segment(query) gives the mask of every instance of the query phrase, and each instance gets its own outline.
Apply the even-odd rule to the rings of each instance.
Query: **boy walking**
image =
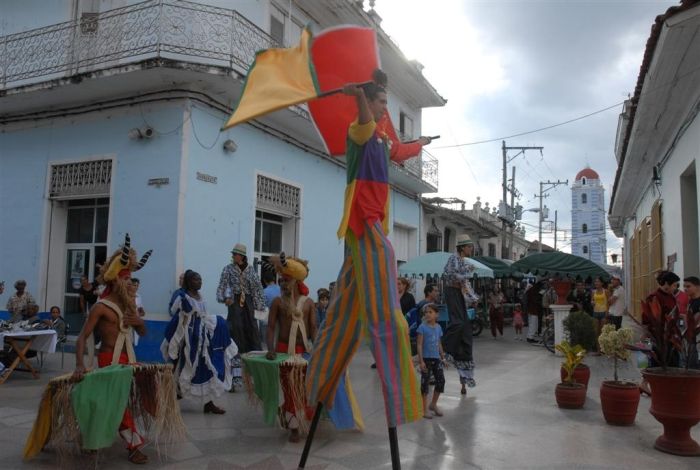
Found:
[[[421,371],[421,391],[423,403],[423,417],[427,419],[433,419],[428,410],[432,411],[435,416],[444,416],[437,405],[440,394],[444,392],[445,379],[443,369],[445,355],[441,344],[442,331],[441,326],[437,324],[438,312],[437,306],[431,303],[423,306],[423,321],[417,331],[417,345],[418,355]],[[435,384],[431,402],[428,407],[428,393],[431,373],[435,380]]]

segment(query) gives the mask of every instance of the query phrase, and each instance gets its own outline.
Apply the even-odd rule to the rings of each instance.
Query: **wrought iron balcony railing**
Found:
[[[236,11],[180,0],[149,0],[140,3],[37,29],[0,37],[0,90],[16,86],[108,68],[150,58],[158,57],[174,59],[185,58],[206,64],[223,66],[245,71],[254,58],[256,51],[277,46],[274,39]]]
[[[402,170],[427,183],[437,189],[438,187],[438,160],[434,157],[423,151],[422,154],[416,157],[406,160],[399,164],[395,163],[393,164]]]

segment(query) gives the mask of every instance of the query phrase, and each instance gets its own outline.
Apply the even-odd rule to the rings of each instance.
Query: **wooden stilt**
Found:
[[[389,434],[390,446],[392,465],[392,470],[400,470],[401,468],[400,458],[399,451],[397,434],[397,430],[395,426],[393,426],[388,428]]]
[[[321,413],[323,405],[320,401],[317,405],[312,421],[310,429],[306,439],[305,444],[301,458],[297,469],[304,469],[312,443],[315,432]]]

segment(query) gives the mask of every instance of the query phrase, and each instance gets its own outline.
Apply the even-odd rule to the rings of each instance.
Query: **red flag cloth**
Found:
[[[316,71],[319,88],[322,93],[340,88],[349,83],[360,83],[372,80],[372,72],[379,67],[378,51],[375,31],[370,28],[351,26],[328,29],[315,36],[311,49],[311,55]],[[330,155],[341,156],[345,154],[345,141],[350,123],[356,118],[357,110],[354,98],[341,94],[333,95],[310,101],[309,108],[314,122],[323,140]]]
[[[373,29],[354,26],[328,29],[315,36],[311,48],[311,56],[316,72],[319,88],[322,93],[338,89],[349,83],[362,83],[372,80],[372,72],[380,66],[376,35]],[[346,140],[348,127],[358,114],[354,98],[340,93],[313,100],[308,103],[312,118],[323,140],[329,154],[333,156],[345,156]],[[418,155],[422,147],[417,143],[401,144],[389,115],[387,113],[378,124],[378,131],[386,134],[392,143],[390,154],[392,160],[401,161]]]

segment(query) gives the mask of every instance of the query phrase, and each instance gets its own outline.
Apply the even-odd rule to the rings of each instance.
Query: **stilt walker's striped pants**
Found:
[[[419,419],[422,415],[422,401],[419,382],[412,364],[407,322],[402,314],[398,298],[396,265],[393,247],[382,231],[382,225],[378,222],[372,225],[365,225],[365,233],[358,239],[350,229],[346,235],[346,256],[330,301],[325,322],[318,336],[307,371],[307,390],[310,404],[321,402],[328,408],[332,408],[334,395],[340,378],[348,366],[361,341],[362,328],[366,328],[382,385],[389,427]]]

